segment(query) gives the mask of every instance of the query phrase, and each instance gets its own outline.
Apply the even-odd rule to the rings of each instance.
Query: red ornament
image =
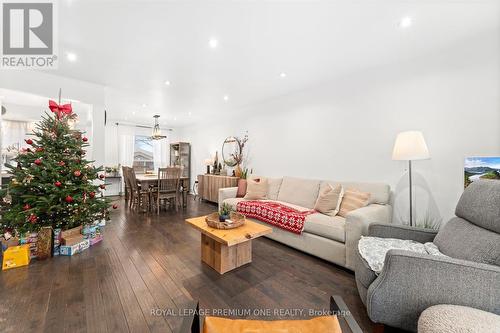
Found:
[[[79,177],[81,176],[81,171],[77,170],[75,171],[74,172],[74,176]]]
[[[45,150],[41,147],[37,147],[39,148],[36,148],[36,152],[42,152]]]
[[[118,205],[117,204],[113,204],[112,207],[113,209],[117,209],[118,207]]]
[[[59,181],[57,181],[53,184],[57,187],[59,187],[63,184]]]
[[[41,165],[42,164],[42,160],[41,159],[37,159],[33,162],[37,165]]]
[[[105,177],[106,176],[102,174],[100,175],[99,176],[100,179],[104,179]]]
[[[105,189],[105,185],[103,184],[101,185],[100,186],[101,189]]]
[[[89,195],[90,198],[94,198],[96,193],[94,192],[90,192]]]
[[[30,145],[34,144],[33,143],[33,140],[31,139],[25,139],[25,142]]]
[[[32,214],[28,217],[28,221],[33,224],[37,222],[38,217],[34,214]]]
[[[68,203],[72,203],[74,201],[73,197],[72,197],[68,195],[65,199],[66,202]]]
[[[87,137],[83,137],[82,140],[83,142],[87,142],[88,140],[88,138]]]
[[[25,211],[30,209],[32,207],[28,204],[26,204],[23,206],[23,210],[25,210]]]
[[[60,166],[65,166],[65,162],[63,161],[61,161],[57,164]]]

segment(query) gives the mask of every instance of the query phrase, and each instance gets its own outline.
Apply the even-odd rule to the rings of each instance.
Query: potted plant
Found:
[[[219,221],[221,222],[225,222],[230,216],[231,211],[232,213],[232,208],[229,204],[225,203],[223,203],[219,211]]]

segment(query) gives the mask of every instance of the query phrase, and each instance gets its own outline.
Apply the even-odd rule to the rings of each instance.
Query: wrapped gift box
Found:
[[[13,246],[8,248],[3,254],[3,259],[2,270],[25,266],[29,264],[30,260],[30,249],[28,244],[23,245]]]
[[[53,256],[58,256],[60,253],[60,247],[62,243],[61,236],[61,229],[59,228],[57,228],[53,230]]]
[[[37,246],[38,234],[35,232],[31,232],[33,233],[28,233],[22,234],[19,240],[19,244],[22,245],[26,244],[29,245],[30,253],[30,258],[33,259],[37,257]]]
[[[83,241],[77,244],[71,246],[61,245],[60,248],[60,255],[69,256],[71,256],[84,251],[84,250],[88,249],[90,245],[90,241],[88,240],[83,240]]]
[[[81,243],[84,239],[84,235],[83,235],[79,234],[81,235],[76,235],[67,237],[62,240],[62,244],[66,246],[73,246],[73,245]]]
[[[92,246],[96,244],[101,241],[102,241],[103,238],[102,235],[99,235],[93,238],[89,239],[90,243],[90,246]]]

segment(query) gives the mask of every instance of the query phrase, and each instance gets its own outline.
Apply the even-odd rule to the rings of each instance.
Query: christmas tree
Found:
[[[14,164],[6,165],[13,177],[9,184],[0,194],[3,204],[1,211],[2,217],[1,223],[5,229],[12,230],[22,233],[29,231],[36,231],[45,226],[67,229],[81,225],[93,223],[97,220],[108,219],[109,211],[109,201],[100,194],[100,189],[104,189],[106,185],[95,180],[104,180],[103,167],[94,167],[91,161],[85,159],[85,148],[89,146],[88,140],[81,131],[72,129],[71,125],[76,119],[70,104],[62,105],[49,101],[49,107],[52,113],[46,112],[41,121],[36,126],[31,136],[25,140],[27,147],[23,148],[15,159]]]

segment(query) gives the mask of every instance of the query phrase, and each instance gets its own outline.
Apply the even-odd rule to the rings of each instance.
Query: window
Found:
[[[134,145],[134,158],[133,167],[135,171],[139,173],[143,173],[148,170],[154,170],[153,145],[151,139],[147,136],[136,135],[134,139],[135,140]]]

